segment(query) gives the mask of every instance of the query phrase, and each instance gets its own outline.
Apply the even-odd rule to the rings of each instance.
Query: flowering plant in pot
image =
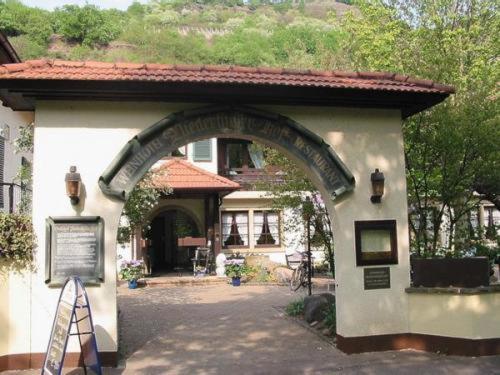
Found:
[[[126,260],[121,263],[120,271],[119,274],[121,279],[128,281],[128,285],[131,290],[137,288],[137,280],[144,276],[144,262],[141,260],[130,260],[128,261]]]
[[[235,286],[239,286],[240,284],[240,280],[244,273],[245,269],[244,263],[244,259],[229,259],[225,261],[225,272],[226,276],[231,278],[232,280],[232,285]]]

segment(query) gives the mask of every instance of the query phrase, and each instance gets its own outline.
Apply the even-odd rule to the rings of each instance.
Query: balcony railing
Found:
[[[232,168],[223,170],[222,175],[227,178],[231,180],[240,184],[243,188],[252,190],[253,189],[259,188],[259,184],[274,183],[279,183],[283,182],[283,178],[281,174],[277,171],[275,172],[264,169],[246,168]]]
[[[25,186],[14,183],[6,183],[0,182],[0,211],[4,212],[13,213],[18,213],[23,210],[29,209],[31,197],[31,190]],[[26,206],[28,207],[21,207]]]

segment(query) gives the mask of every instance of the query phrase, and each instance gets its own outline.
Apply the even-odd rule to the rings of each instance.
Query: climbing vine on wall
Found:
[[[161,196],[170,194],[172,190],[168,188],[154,186],[154,182],[155,178],[166,173],[163,171],[149,171],[131,192],[125,205],[122,214],[118,231],[118,243],[123,244],[129,242],[136,229],[140,228],[145,232],[149,229],[147,218],[153,207],[157,205]]]

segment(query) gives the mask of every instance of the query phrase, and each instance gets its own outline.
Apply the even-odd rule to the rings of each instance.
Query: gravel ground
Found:
[[[346,355],[309,330],[283,315],[282,308],[299,296],[284,287],[259,285],[235,287],[217,284],[208,286],[164,287],[151,287],[132,290],[119,287],[120,327],[120,367],[116,369],[105,369],[105,374],[334,374],[463,374],[500,374],[500,356],[476,358],[452,357],[414,351],[405,351]],[[37,371],[5,372],[5,374],[37,374]],[[73,375],[80,374],[81,370],[69,370],[65,373]]]

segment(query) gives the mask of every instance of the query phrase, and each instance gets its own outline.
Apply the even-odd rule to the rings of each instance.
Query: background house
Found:
[[[16,177],[22,165],[28,166],[31,162],[33,153],[27,152],[16,153],[15,144],[15,140],[19,138],[20,134],[21,128],[25,126],[31,126],[34,116],[33,112],[29,111],[14,111],[4,105],[10,103],[4,103],[0,101],[2,105],[0,107],[0,211],[7,212],[14,212],[18,211],[20,202],[28,187],[22,186]],[[0,31],[0,64],[19,63],[20,60],[16,52],[5,36]]]
[[[167,172],[155,177],[155,185],[159,188],[172,188],[172,194],[162,197],[158,205],[152,209],[150,215],[150,230],[142,237],[147,237],[148,241],[137,240],[134,244],[118,245],[118,259],[140,259],[148,251],[154,273],[180,268],[189,269],[197,246],[209,246],[216,256],[221,252],[228,256],[237,253],[244,255],[265,255],[273,262],[286,263],[286,255],[305,250],[304,243],[304,227],[286,230],[283,223],[291,213],[273,209],[271,196],[260,188],[259,183],[270,179],[276,183],[280,182],[279,173],[271,174],[264,169],[264,159],[261,149],[249,141],[237,139],[221,139],[213,138],[192,143],[180,148],[154,165],[153,170]],[[321,251],[315,251],[315,257],[318,262],[324,257]]]

